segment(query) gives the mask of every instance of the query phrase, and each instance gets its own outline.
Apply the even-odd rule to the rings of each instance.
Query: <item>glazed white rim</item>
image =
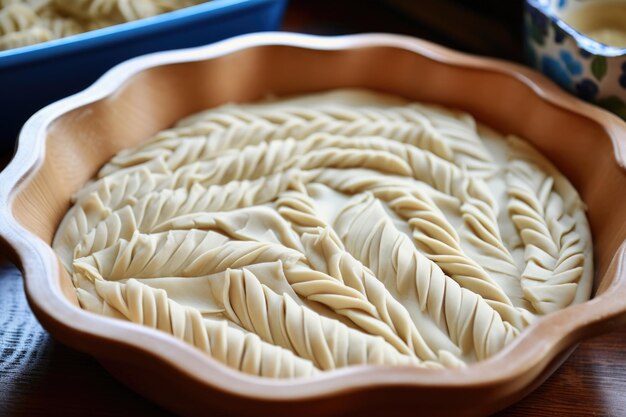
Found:
[[[239,36],[207,46],[145,55],[122,63],[110,70],[88,89],[46,107],[30,118],[21,131],[16,155],[0,177],[0,236],[16,253],[23,269],[27,296],[35,312],[54,322],[55,328],[107,343],[120,345],[150,355],[162,365],[171,367],[187,377],[214,389],[253,399],[266,400],[304,400],[335,395],[361,389],[388,386],[440,387],[446,388],[493,385],[525,379],[527,386],[561,352],[572,346],[583,337],[581,333],[600,323],[605,324],[626,318],[626,304],[620,301],[626,296],[626,275],[623,270],[625,252],[623,244],[615,257],[615,278],[605,291],[591,300],[554,313],[525,330],[524,334],[494,357],[463,369],[435,370],[386,366],[359,366],[326,372],[314,377],[289,380],[276,380],[248,375],[232,369],[168,334],[134,324],[89,313],[70,303],[54,283],[60,272],[56,256],[50,246],[20,225],[11,212],[12,198],[44,162],[47,127],[56,119],[66,113],[114,94],[122,85],[139,72],[158,66],[207,60],[245,49],[262,46],[280,46],[331,51],[375,47],[389,47],[407,50],[445,64],[507,75],[526,85],[537,95],[555,105],[597,121],[605,121],[603,126],[612,139],[618,163],[623,167],[624,151],[615,138],[626,135],[626,126],[616,116],[575,99],[560,90],[542,76],[524,67],[491,59],[479,58],[452,51],[425,41],[400,35],[373,34],[326,37],[276,32],[266,32]]]

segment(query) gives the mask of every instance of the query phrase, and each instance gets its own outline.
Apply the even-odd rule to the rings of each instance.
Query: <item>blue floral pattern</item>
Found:
[[[526,33],[524,56],[527,63],[542,72],[562,87],[583,99],[592,102],[613,112],[626,120],[626,54],[615,56],[605,54],[603,50],[581,41],[582,35],[572,30],[557,17],[573,3],[566,0],[526,0],[524,19],[524,26]]]
[[[567,71],[560,61],[548,55],[543,55],[541,62],[541,71],[556,82],[563,87],[567,89],[571,88],[572,81]]]
[[[583,72],[583,68],[581,63],[575,60],[571,53],[567,50],[561,50],[559,55],[561,59],[565,64],[568,71],[572,75],[581,75]]]

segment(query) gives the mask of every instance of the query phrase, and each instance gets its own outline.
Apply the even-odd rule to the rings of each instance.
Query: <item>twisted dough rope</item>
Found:
[[[414,357],[402,355],[381,337],[376,337],[350,328],[338,321],[321,316],[305,306],[299,305],[288,295],[278,295],[265,286],[261,285],[257,277],[245,268],[241,271],[228,270],[225,280],[215,282],[224,287],[213,290],[228,294],[223,296],[227,318],[248,330],[256,333],[263,339],[276,345],[288,348],[301,357],[310,360],[321,369],[328,370],[355,364],[390,364],[421,365]],[[430,365],[437,367],[436,363]]]
[[[250,270],[244,268],[238,271],[225,266],[236,268],[278,261],[280,265],[293,265],[302,255],[283,246],[271,243],[244,241],[233,241],[215,232],[196,232],[173,231],[150,235],[135,233],[130,241],[121,240],[113,246],[84,258],[78,259],[74,262],[75,271],[95,283],[105,281],[104,276],[110,281],[122,281],[130,277],[147,278],[163,276],[192,277],[226,272],[218,280],[214,277],[206,281],[228,320],[246,330],[257,334],[265,341],[291,350],[302,358],[309,359],[318,367],[325,370],[353,364],[406,364],[421,365],[420,361],[414,357],[403,355],[380,337],[375,337],[348,327],[341,322],[319,315],[307,307],[297,303],[287,294],[280,295],[261,283]],[[282,268],[263,272],[274,277],[282,277]],[[437,363],[427,363],[423,366],[438,367]]]
[[[517,268],[511,255],[502,242],[493,211],[483,201],[469,197],[468,201],[474,201],[474,205],[466,203],[459,206],[467,229],[470,241],[498,262],[490,270],[504,271],[515,278],[512,286],[514,290],[520,287],[517,303],[520,307],[515,308],[509,297],[489,275],[485,269],[464,252],[459,235],[427,193],[409,182],[377,175],[352,176],[332,169],[312,173],[315,181],[342,192],[352,194],[371,192],[405,220],[413,230],[413,237],[418,247],[432,260],[461,285],[481,295],[501,315],[518,329],[522,329],[533,320],[527,309],[527,304],[522,297],[520,284],[517,278]]]
[[[294,355],[291,351],[263,341],[255,334],[229,326],[226,321],[203,317],[197,309],[180,305],[168,298],[166,291],[145,285],[133,279],[124,283],[99,280],[94,282],[96,296],[79,288],[78,295],[82,305],[91,311],[105,315],[125,319],[138,324],[157,329],[170,334],[198,348],[217,360],[235,369],[255,375],[284,378],[316,375],[319,371],[311,362]]]
[[[422,359],[438,360],[446,366],[460,366],[458,359],[460,352],[454,347],[442,345],[429,346],[416,326],[406,308],[392,296],[381,281],[366,267],[350,254],[332,228],[319,218],[313,201],[307,197],[307,190],[301,184],[300,191],[283,193],[276,202],[277,211],[291,223],[292,227],[298,232],[305,248],[304,253],[312,267],[336,280],[329,291],[327,287],[328,280],[320,279],[313,274],[300,274],[300,279],[290,281],[299,294],[303,293],[300,287],[304,287],[308,295],[313,294],[318,301],[322,297],[331,299],[326,303],[335,306],[334,311],[346,310],[346,306],[352,306],[349,310],[343,312],[357,325],[371,333],[383,334],[386,340],[401,351],[405,347]],[[386,336],[388,328],[404,343],[399,347],[394,336]],[[344,291],[334,290],[337,285],[345,287]],[[345,290],[356,290],[360,296],[355,296],[353,292]],[[363,312],[369,313],[365,318]],[[291,270],[287,274],[292,275]]]
[[[381,203],[370,194],[364,194],[345,207],[337,218],[335,228],[350,252],[355,254],[361,262],[369,265],[373,272],[387,285],[395,285],[400,294],[415,294],[422,310],[427,311],[439,325],[445,326],[452,340],[460,346],[464,352],[474,352],[479,360],[484,359],[500,350],[518,334],[517,330],[505,321],[478,295],[460,286],[453,280],[445,275],[439,267],[416,250],[406,235],[398,231],[386,215]],[[360,221],[374,226],[367,229],[360,227]]]
[[[572,206],[580,205],[571,187],[560,187],[555,183],[555,179],[541,170],[533,159],[532,150],[520,140],[513,137],[509,139],[512,163],[508,165],[506,178],[511,199],[508,206],[508,212],[519,231],[525,248],[525,259],[527,263],[521,277],[521,284],[526,298],[530,301],[537,312],[545,314],[561,309],[572,303],[577,296],[578,284],[583,274],[587,275],[582,283],[590,282],[591,277],[589,268],[585,268],[585,257],[591,257],[591,250],[588,239],[583,239],[576,229],[576,223],[587,221],[576,217],[576,210],[572,210]],[[567,205],[557,191],[557,187],[561,188],[564,197],[574,201],[574,204]]]
[[[76,195],[76,202],[59,227],[54,243],[63,263],[72,274],[84,307],[99,312],[113,311],[98,289],[102,280],[124,286],[136,279],[151,286],[163,279],[181,284],[167,287],[168,296],[175,298],[197,278],[203,288],[224,288],[225,282],[235,282],[233,295],[209,296],[222,307],[218,316],[237,331],[261,331],[265,342],[281,341],[281,346],[313,361],[321,370],[358,363],[409,363],[419,366],[455,366],[494,355],[532,321],[546,303],[558,299],[561,307],[588,297],[592,268],[586,257],[582,273],[565,271],[577,258],[577,244],[566,245],[567,255],[537,287],[530,263],[545,264],[532,257],[513,259],[520,248],[503,243],[499,203],[492,196],[487,182],[502,170],[485,149],[470,116],[421,105],[405,105],[397,99],[361,92],[347,92],[279,104],[220,108],[182,121],[179,127],[159,134],[138,149],[123,151],[99,172],[99,177]],[[290,319],[281,314],[288,308],[315,328],[340,329],[363,342],[374,355],[337,356],[332,333],[310,331],[299,335],[305,339],[315,334],[318,339],[294,342],[260,330],[254,323],[259,313],[266,321]],[[561,235],[573,234],[590,249],[586,220],[579,199],[565,179],[531,150],[526,154],[508,152],[512,168],[522,159],[555,180],[554,192],[563,197],[564,210],[576,223]],[[314,198],[321,187],[357,197],[350,203],[322,209]],[[511,193],[510,212],[518,195],[537,193],[531,188]],[[414,242],[395,227],[403,219]],[[280,263],[280,268],[256,270],[267,263]],[[215,312],[200,309],[200,314],[215,321]],[[461,218],[460,227],[449,216]],[[566,296],[559,298],[560,288],[565,288]],[[559,276],[570,279],[564,287]],[[522,240],[528,251],[533,244]],[[389,213],[399,216],[393,222]]]
[[[372,97],[357,92],[353,99],[346,99],[347,104],[360,104],[352,107],[327,103],[313,107],[296,106],[282,107],[226,106],[195,115],[181,121],[177,128],[161,132],[151,141],[130,152],[121,151],[100,173],[101,177],[129,166],[137,167],[142,160],[162,164],[174,171],[182,165],[200,160],[210,159],[229,149],[242,149],[248,146],[285,138],[292,138],[299,141],[317,133],[326,133],[337,136],[378,136],[426,150],[446,160],[461,164],[474,174],[493,172],[492,159],[476,133],[474,120],[464,114],[459,117],[441,117],[438,112],[447,111],[439,107],[434,110],[419,104],[409,104],[392,100],[382,108],[380,102],[369,105],[361,104]]]
[[[79,203],[72,207],[62,222],[55,237],[54,245],[64,265],[71,271],[73,258],[81,257],[110,246],[120,238],[129,239],[135,230],[149,232],[158,229],[160,225],[173,217],[193,213],[231,210],[242,207],[252,206],[269,202],[288,187],[295,174],[289,171],[251,181],[233,181],[223,185],[213,185],[206,188],[196,182],[188,181],[181,187],[174,190],[167,188],[161,191],[153,191],[156,187],[155,176],[143,169],[134,174],[124,177],[121,184],[110,181],[106,178],[98,184],[91,193],[83,193]],[[181,185],[177,180],[167,177],[169,183],[174,187]]]

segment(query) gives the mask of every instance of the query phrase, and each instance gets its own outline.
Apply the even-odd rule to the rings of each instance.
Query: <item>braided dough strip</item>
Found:
[[[339,135],[362,136],[378,135],[387,137],[393,140],[412,144],[417,147],[428,150],[446,159],[452,160],[474,172],[478,166],[488,171],[492,159],[477,134],[475,121],[468,115],[453,112],[437,106],[427,106],[384,96],[387,103],[381,104],[381,96],[376,97],[372,104],[366,103],[373,100],[370,94],[356,92],[349,98],[337,93],[328,93],[323,97],[334,104],[307,103],[304,99],[289,100],[285,102],[267,105],[227,106],[198,114],[183,120],[178,125],[182,127],[191,127],[202,126],[206,123],[218,123],[224,126],[239,122],[249,124],[268,122],[276,125],[271,129],[279,137],[305,137],[315,132],[325,132]]]
[[[103,276],[110,280],[119,280],[133,278],[155,278],[165,276],[192,277],[222,272],[229,268],[239,268],[258,263],[281,261],[286,265],[291,265],[303,259],[302,253],[275,243],[231,240],[223,234],[211,231],[190,230],[192,231],[171,231],[147,235],[135,232],[130,240],[121,239],[112,246],[83,258],[75,259],[74,270]]]
[[[326,370],[352,365],[365,364],[385,364],[389,365],[406,364],[417,366],[440,367],[437,363],[424,363],[412,356],[402,355],[381,337],[367,334],[350,328],[338,321],[320,315],[305,306],[297,304],[291,297],[274,293],[266,286],[262,285],[249,269],[227,271],[223,281],[211,281],[214,294],[219,291],[228,318],[245,329],[256,333],[265,341],[290,349],[300,357],[311,360],[319,369]]]
[[[296,176],[290,171],[250,181],[234,181],[224,185],[212,185],[207,188],[197,183],[189,182],[185,186],[172,190],[161,184],[165,188],[159,191],[152,191],[159,187],[158,181],[146,171],[142,169],[129,177],[115,188],[114,182],[106,179],[97,183],[97,188],[92,186],[90,193],[81,193],[78,203],[72,207],[58,228],[53,244],[66,268],[71,272],[71,258],[83,257],[109,246],[119,239],[129,239],[134,231],[139,230],[148,233],[158,229],[160,225],[175,216],[208,211],[222,211],[265,203],[270,201],[287,188]]]
[[[577,199],[569,199],[569,206],[556,191],[555,177],[547,174],[529,158],[529,147],[518,140],[511,138],[508,169],[506,177],[510,199],[508,210],[513,222],[520,232],[521,238],[525,246],[525,258],[527,263],[521,277],[521,281],[525,296],[529,299],[537,312],[546,314],[570,305],[577,298],[578,284],[585,270],[584,265],[586,256],[592,257],[577,229],[577,220],[569,214],[573,206],[583,204]]]
[[[293,271],[285,270],[286,274],[295,291],[302,296],[304,286],[308,299],[314,294],[316,301],[320,297],[333,297],[326,304],[334,303],[333,310],[346,315],[362,328],[373,334],[380,334],[390,343],[398,348],[397,337],[401,338],[400,352],[406,349],[424,359],[438,359],[447,366],[462,366],[457,357],[460,353],[455,346],[438,346],[437,355],[423,338],[405,307],[391,295],[382,282],[366,267],[354,258],[345,248],[342,242],[332,229],[317,216],[313,201],[304,194],[295,192],[285,192],[276,202],[278,212],[290,222],[301,238],[306,258],[315,270],[333,277],[337,283],[348,289],[356,290],[361,297],[349,291],[344,291],[343,297],[339,291],[326,291],[325,286],[319,285],[328,281],[318,279],[315,274],[305,273],[299,274],[297,280],[291,278]],[[381,328],[381,324],[377,322],[371,323],[371,317],[387,325]],[[388,329],[390,329],[396,337],[388,336]],[[351,300],[359,301],[357,305],[346,297],[349,293]],[[344,312],[343,310],[353,305],[351,309]],[[363,312],[368,312],[367,316],[363,317]]]
[[[130,242],[120,241],[119,245],[75,261],[75,270],[94,282],[123,280],[131,277],[144,278],[163,276],[187,277],[212,274],[225,271],[222,265],[245,268],[239,271],[227,268],[220,280],[212,279],[207,282],[229,320],[245,329],[258,335],[267,342],[288,348],[301,357],[309,359],[320,369],[332,369],[353,364],[377,363],[382,364],[422,364],[416,357],[402,355],[380,337],[370,336],[350,328],[337,321],[320,315],[303,305],[297,303],[287,295],[279,295],[260,283],[254,274],[244,266],[280,260],[280,264],[291,265],[299,254],[280,254],[281,246],[257,242],[234,241],[220,240],[214,232],[193,232],[187,233],[168,232],[163,234],[140,236],[136,234]],[[428,367],[441,366],[432,362]],[[182,262],[172,262],[178,258]],[[280,275],[274,271],[273,276]]]
[[[414,230],[413,237],[421,250],[445,272],[462,286],[482,296],[502,317],[520,330],[532,321],[532,315],[524,308],[515,308],[508,296],[480,265],[463,252],[458,234],[429,196],[421,189],[406,181],[400,181],[385,176],[366,174],[355,176],[333,170],[317,171],[308,181],[322,183],[341,192],[352,194],[370,192],[377,198],[387,203],[389,207],[405,219]],[[474,225],[481,224],[483,228],[489,228],[491,241],[484,244],[489,248],[495,247],[494,253],[506,265],[517,270],[508,251],[502,242],[495,221],[484,217],[480,220],[466,212],[475,206],[463,204],[460,211],[466,210],[462,219]],[[520,282],[516,279],[513,286],[521,291]],[[526,308],[525,300],[519,299],[517,303]],[[482,204],[483,209],[487,206]]]
[[[453,280],[446,276],[439,267],[416,250],[406,235],[400,233],[386,216],[381,203],[368,193],[354,199],[336,219],[335,228],[350,252],[356,254],[357,258],[366,265],[387,285],[395,285],[401,294],[414,294],[423,311],[427,311],[438,324],[447,328],[449,334],[465,353],[474,351],[478,359],[484,359],[499,351],[518,334],[518,330],[505,321],[478,295],[460,286]],[[369,220],[376,226],[368,230],[362,230],[354,220],[358,219]]]
[[[97,280],[94,284],[97,297],[86,291],[78,288],[78,295],[82,306],[95,313],[117,316],[135,323],[163,331],[200,349],[219,361],[233,368],[249,374],[271,377],[290,378],[316,375],[319,371],[310,361],[294,355],[291,351],[263,341],[257,335],[228,325],[226,321],[204,318],[197,309],[180,305],[167,297],[167,293],[163,290],[150,287],[130,278],[126,283]]]
[[[388,107],[354,106],[358,101],[342,104],[299,106],[297,100],[293,102],[259,106],[251,105],[239,107],[225,106],[195,115],[180,122],[177,128],[162,132],[136,152],[119,154],[99,175],[107,175],[114,170],[127,167],[146,159],[160,159],[173,169],[183,160],[194,160],[194,158],[180,158],[187,153],[199,159],[210,158],[225,149],[242,149],[247,146],[289,137],[300,140],[320,132],[343,136],[380,136],[427,150],[444,159],[455,162],[477,175],[492,173],[492,159],[477,134],[475,121],[469,116],[452,114],[448,117],[441,117],[440,113],[447,110],[437,107],[431,108],[416,103],[394,102]],[[347,101],[343,96],[329,94],[329,98],[336,102]],[[209,140],[217,133],[224,139],[219,141]],[[367,100],[367,94],[362,97]]]

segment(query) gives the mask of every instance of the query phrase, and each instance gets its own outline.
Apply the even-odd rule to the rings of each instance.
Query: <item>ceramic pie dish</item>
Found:
[[[421,410],[432,416],[486,415],[510,405],[536,388],[566,359],[580,341],[626,323],[626,274],[624,267],[626,228],[626,159],[626,124],[614,115],[573,98],[539,74],[514,64],[465,55],[413,38],[381,34],[327,38],[281,33],[267,33],[242,36],[201,48],[159,53],[137,58],[117,66],[86,91],[49,106],[33,116],[23,128],[14,160],[0,176],[0,241],[24,272],[26,293],[37,318],[59,341],[96,357],[102,365],[132,389],[173,411],[187,416],[221,412],[255,415],[296,413],[300,415],[391,414],[403,415]],[[150,137],[188,114],[229,101],[253,101],[271,93],[278,96],[326,90],[340,87],[362,87],[466,110],[488,126],[527,138],[570,179],[587,205],[595,252],[595,286],[592,300],[550,314],[532,325],[497,355],[463,369],[431,370],[385,366],[362,366],[327,372],[312,378],[273,380],[245,375],[231,369],[165,333],[89,313],[79,308],[72,284],[50,246],[55,231],[70,202],[70,195],[81,187],[114,153]]]

